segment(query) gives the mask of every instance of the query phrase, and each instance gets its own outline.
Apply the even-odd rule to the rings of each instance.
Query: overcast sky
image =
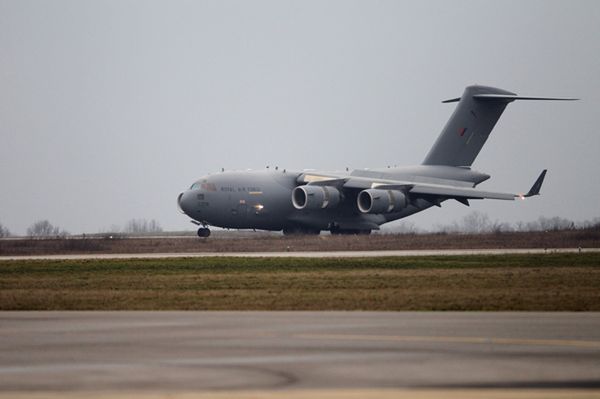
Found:
[[[20,235],[36,220],[46,219],[72,233],[105,231],[132,218],[156,219],[167,230],[194,229],[187,217],[176,211],[176,196],[200,176],[222,169],[260,169],[270,164],[291,169],[338,169],[420,164],[456,105],[440,103],[445,99],[460,96],[465,86],[476,83],[500,87],[524,95],[581,97],[579,102],[517,102],[509,105],[472,168],[493,175],[481,189],[514,192],[526,191],[543,168],[550,169],[541,196],[522,202],[474,201],[470,209],[453,201],[407,219],[424,228],[458,219],[473,209],[487,213],[491,219],[512,222],[559,216],[579,221],[600,216],[600,133],[600,2],[596,1],[209,1],[55,1],[0,0],[0,223]]]

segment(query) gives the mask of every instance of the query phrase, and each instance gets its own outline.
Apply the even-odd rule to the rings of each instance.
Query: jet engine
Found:
[[[396,190],[368,189],[360,192],[357,198],[357,203],[359,210],[363,213],[377,214],[382,213],[398,212],[407,206],[408,202],[407,197],[402,191]]]
[[[292,202],[295,208],[301,210],[305,209],[308,210],[318,210],[328,208],[334,208],[339,204],[341,197],[339,190],[333,187],[329,186],[303,185],[295,188],[292,192]]]

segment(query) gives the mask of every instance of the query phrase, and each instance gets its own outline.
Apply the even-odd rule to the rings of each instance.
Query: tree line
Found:
[[[521,221],[514,223],[503,222],[490,219],[487,214],[477,211],[473,211],[460,219],[447,224],[438,224],[429,230],[420,228],[411,221],[403,221],[398,225],[390,228],[388,232],[406,234],[445,233],[471,234],[494,233],[523,232],[555,231],[572,230],[600,230],[600,217],[595,218],[581,222],[575,222],[569,219],[556,216],[552,217],[548,217],[540,216],[537,220],[526,222]]]
[[[138,234],[149,234],[162,232],[163,230],[159,222],[154,219],[150,220],[142,219],[131,219],[126,223],[122,229],[118,226],[112,226],[111,228],[113,233]],[[27,228],[26,235],[32,238],[38,238],[51,237],[60,238],[69,236],[71,234],[63,229],[54,225],[49,220],[41,220],[35,222]],[[9,229],[0,222],[0,238],[10,237],[12,235]]]
[[[459,220],[446,224],[438,224],[429,230],[420,228],[411,221],[404,221],[397,225],[383,228],[383,232],[406,234],[445,233],[461,233],[468,234],[541,231],[578,230],[600,230],[600,217],[577,223],[569,219],[558,217],[547,217],[541,216],[536,220],[528,222],[521,221],[514,223],[501,222],[497,220],[491,220],[487,214],[475,211],[466,215]],[[155,234],[163,232],[161,225],[154,219],[150,220],[142,219],[131,219],[122,227],[114,225],[109,229],[111,234],[133,234],[137,235],[148,234]],[[51,237],[65,237],[71,234],[46,220],[40,220],[32,224],[27,230],[27,236],[34,238]],[[12,232],[0,222],[0,238],[10,237]]]

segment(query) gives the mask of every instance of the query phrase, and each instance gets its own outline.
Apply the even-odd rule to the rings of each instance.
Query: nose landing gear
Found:
[[[205,227],[200,227],[197,232],[198,236],[202,238],[206,238],[210,236],[211,232],[209,228]]]
[[[202,223],[195,220],[191,220],[190,222],[199,226],[202,226],[197,230],[197,235],[202,238],[206,238],[210,236],[211,232],[206,223],[202,222]]]

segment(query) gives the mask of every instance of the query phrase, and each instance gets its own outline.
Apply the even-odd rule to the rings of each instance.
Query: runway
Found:
[[[524,254],[569,253],[581,253],[600,252],[600,248],[559,248],[547,249],[541,248],[519,249],[505,248],[507,249],[468,249],[446,250],[388,250],[366,251],[305,251],[299,252],[295,251],[285,252],[204,252],[182,253],[131,253],[127,254],[115,253],[111,254],[93,253],[82,254],[48,255],[0,256],[0,261],[13,260],[72,260],[95,259],[147,259],[170,258],[232,257],[287,257],[310,258],[347,258],[390,257],[437,256],[489,255]]]
[[[40,396],[45,397],[76,397],[84,393],[93,397],[162,397],[167,394],[185,397],[438,397],[442,394],[456,397],[600,397],[600,313],[559,313],[363,312],[0,312],[0,397]]]

